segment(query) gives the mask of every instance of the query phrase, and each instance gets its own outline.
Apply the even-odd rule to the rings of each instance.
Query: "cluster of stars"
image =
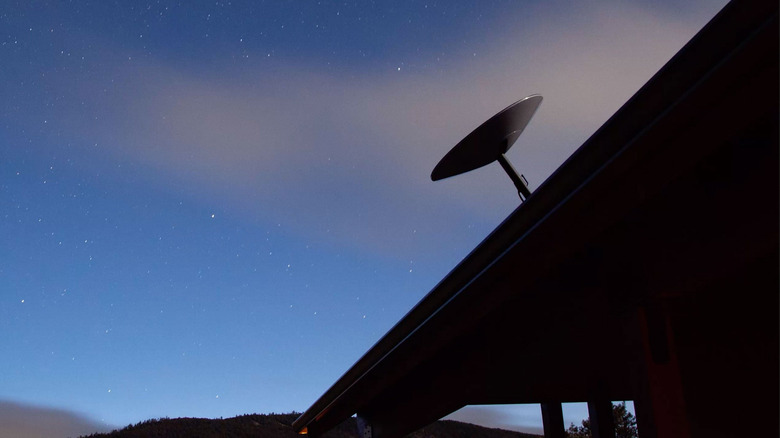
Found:
[[[276,213],[290,203],[325,205],[333,209],[361,208],[334,197],[334,206],[314,199],[289,199],[290,187],[257,185],[247,189],[248,202],[220,186],[223,174],[209,173],[210,163],[195,163],[192,132],[211,131],[231,140],[227,119],[241,118],[246,108],[228,103],[233,113],[223,121],[213,105],[205,105],[202,131],[184,116],[195,110],[179,99],[232,88],[249,95],[250,108],[276,89],[275,75],[292,65],[314,78],[367,77],[395,86],[409,75],[423,75],[459,54],[464,58],[478,50],[467,36],[484,28],[474,10],[497,10],[496,5],[462,6],[454,13],[433,3],[398,3],[391,6],[361,2],[306,2],[293,7],[279,2],[251,2],[240,7],[230,2],[187,3],[162,0],[145,3],[50,4],[47,10],[31,2],[18,2],[1,13],[5,26],[0,41],[4,68],[0,68],[4,93],[2,174],[18,176],[3,181],[4,218],[0,223],[6,252],[0,264],[11,308],[0,347],[15,353],[0,368],[10,378],[0,397],[17,397],[39,384],[51,389],[41,403],[62,404],[72,400],[88,400],[74,408],[125,423],[168,414],[191,384],[200,399],[229,404],[238,398],[227,390],[247,382],[286,381],[299,345],[316,354],[334,356],[323,375],[338,373],[352,357],[359,354],[428,290],[426,261],[355,239],[347,244],[338,214],[309,226],[299,217]],[[293,182],[318,188],[315,177],[352,178],[363,169],[350,162],[332,137],[301,137],[300,142],[315,142],[327,170],[317,169]],[[366,120],[350,120],[342,137],[355,136],[368,151],[376,138]],[[276,392],[300,398],[280,401],[272,409],[303,409],[312,389],[295,387]],[[230,380],[217,390],[203,384],[226,367],[230,362]],[[251,154],[268,146],[264,130],[251,138]],[[234,153],[234,145],[216,140],[210,154]],[[337,108],[324,115],[320,129],[330,130],[336,112],[352,108]],[[142,110],[151,98],[165,107],[150,115]],[[253,409],[256,399],[242,399],[230,409]],[[240,88],[232,78],[251,77],[253,90]],[[112,394],[104,404],[88,402],[93,394]],[[238,204],[257,201],[262,206],[244,211]],[[193,84],[206,84],[207,93],[192,92]],[[266,164],[242,158],[252,170]],[[211,415],[201,404],[191,415]],[[36,376],[29,369],[52,370]],[[224,174],[241,171],[224,165]],[[177,162],[169,168],[159,157]],[[331,213],[313,208],[310,214]],[[410,238],[404,227],[399,238]]]

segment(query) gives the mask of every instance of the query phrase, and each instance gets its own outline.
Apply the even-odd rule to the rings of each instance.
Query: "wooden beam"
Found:
[[[608,399],[599,397],[588,401],[588,408],[590,419],[590,427],[593,438],[615,438],[615,428],[614,424],[612,403]]]
[[[566,434],[562,410],[562,406],[560,402],[546,402],[541,404],[544,433],[544,438],[565,438]]]

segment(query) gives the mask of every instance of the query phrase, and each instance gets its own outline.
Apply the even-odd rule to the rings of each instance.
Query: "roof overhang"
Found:
[[[537,403],[548,400],[583,401],[596,390],[613,400],[633,399],[638,390],[636,376],[643,368],[646,353],[641,331],[628,330],[671,300],[690,300],[721,287],[752,281],[771,284],[776,295],[758,304],[771,307],[768,325],[777,337],[778,169],[778,48],[777,5],[773,2],[731,2],[518,208],[336,382],[292,426],[317,436],[357,412],[377,425],[374,436],[398,436],[417,429],[468,404]]]

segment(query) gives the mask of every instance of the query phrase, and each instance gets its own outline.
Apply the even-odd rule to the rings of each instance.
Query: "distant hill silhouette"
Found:
[[[173,419],[166,418],[146,421],[107,433],[96,433],[82,438],[221,438],[225,437],[244,438],[294,438],[301,437],[292,430],[291,424],[300,414],[293,413],[289,414],[253,414],[224,419],[181,418]],[[537,438],[540,436],[498,429],[494,429],[448,420],[440,420],[409,435],[410,438]],[[354,418],[350,418],[329,432],[324,437],[331,438],[359,438]]]

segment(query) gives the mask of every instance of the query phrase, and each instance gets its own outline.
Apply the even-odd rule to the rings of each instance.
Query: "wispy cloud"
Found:
[[[21,404],[8,401],[0,401],[0,438],[40,438],[73,437],[112,430],[112,428],[87,418],[77,413],[59,409]]]
[[[497,110],[530,93],[541,93],[546,98],[535,120],[510,156],[536,187],[703,25],[702,17],[678,18],[640,6],[560,5],[554,16],[510,14],[503,32],[491,32],[469,52],[454,48],[460,62],[443,73],[430,68],[419,71],[390,71],[386,73],[322,72],[300,60],[282,60],[269,68],[260,62],[238,73],[228,68],[207,74],[176,70],[163,60],[133,61],[115,86],[110,110],[92,127],[91,114],[75,125],[121,159],[142,163],[178,189],[226,205],[254,219],[279,222],[311,238],[329,239],[375,251],[407,253],[414,251],[413,232],[435,232],[443,236],[458,235],[464,223],[485,221],[494,225],[517,205],[514,191],[497,166],[433,185],[427,177],[439,158],[462,137]]]
[[[459,421],[483,426],[536,434],[544,434],[542,424],[541,413],[539,405],[481,405],[479,406],[467,406],[445,417],[445,419]]]

